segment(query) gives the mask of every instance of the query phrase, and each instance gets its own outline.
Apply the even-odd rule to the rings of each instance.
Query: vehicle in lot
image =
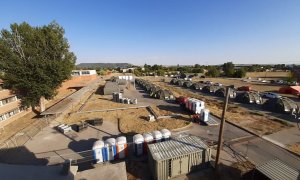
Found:
[[[204,84],[212,85],[214,83],[211,81],[205,81]]]
[[[238,87],[237,90],[240,91],[251,91],[251,87],[249,86],[240,86],[242,87]]]
[[[213,85],[218,86],[224,86],[220,83],[216,83]]]
[[[263,92],[265,93],[261,93],[261,96],[264,98],[270,99],[271,98],[280,98],[281,96],[275,93],[267,92]]]

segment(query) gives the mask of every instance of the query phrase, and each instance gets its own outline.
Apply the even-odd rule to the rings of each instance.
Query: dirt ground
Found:
[[[206,79],[200,78],[194,78],[193,81],[211,81],[215,83],[220,83],[226,85],[234,85],[235,87],[248,86],[249,86],[254,90],[261,92],[269,91],[272,92],[278,92],[279,89],[284,86],[263,83],[257,82],[245,82],[241,80],[243,79],[233,78],[204,78]]]
[[[246,75],[246,77],[257,78],[285,78],[289,77],[291,73],[289,72],[247,72]]]
[[[233,104],[229,104],[227,113],[226,114],[226,119],[231,122],[235,123],[257,134],[262,135],[272,134],[273,133],[289,127],[288,125],[275,119],[277,118],[267,116],[258,112],[254,112],[242,107]],[[151,81],[160,86],[173,92],[174,96],[183,96],[192,97],[203,100],[205,102],[205,106],[209,109],[211,113],[219,117],[221,117],[223,102],[219,101],[220,100],[213,99],[208,96],[202,95],[198,93],[197,94],[192,92],[187,89],[183,89],[177,88],[166,83],[162,82],[157,79],[159,81]],[[149,80],[151,78],[145,78]]]
[[[85,120],[98,118],[102,118],[106,121],[110,121],[118,124],[118,118],[121,132],[126,133],[141,133],[150,132],[156,130],[160,130],[164,128],[171,129],[169,130],[183,127],[189,124],[189,118],[185,116],[177,118],[160,119],[154,122],[147,121],[147,116],[151,113],[145,108],[141,108],[137,109],[117,110],[114,111],[104,112],[81,113],[79,114],[73,114],[67,118],[63,121],[68,124],[73,124]],[[111,105],[107,107],[112,108]],[[159,114],[160,112],[155,111]],[[119,105],[124,105],[123,103]]]
[[[293,144],[288,146],[288,149],[300,155],[300,142]]]

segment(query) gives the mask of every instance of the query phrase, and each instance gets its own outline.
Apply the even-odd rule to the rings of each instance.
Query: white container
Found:
[[[99,140],[94,143],[92,148],[93,152],[94,160],[97,162],[95,163],[100,163],[104,161],[103,158],[104,142],[100,140]]]
[[[129,79],[129,76],[125,76],[125,78],[128,82]]]
[[[205,122],[207,122],[209,117],[209,110],[207,109],[203,109],[201,112],[201,120]]]
[[[162,138],[162,135],[160,131],[153,131],[152,133],[155,144],[157,142],[161,142]]]
[[[145,133],[143,134],[144,142],[144,152],[147,153],[147,149],[148,145],[153,143],[154,139],[152,134],[150,133]]]
[[[144,138],[141,134],[137,134],[133,136],[134,148],[134,154],[137,156],[139,156],[143,154],[144,150]]]
[[[133,76],[129,76],[129,80],[132,81],[133,80]]]
[[[165,141],[170,139],[171,133],[168,129],[163,129],[160,131],[162,135],[162,141]]]
[[[125,136],[120,136],[122,137],[118,137],[116,140],[116,147],[117,157],[118,159],[122,159],[126,157],[127,155],[127,141]]]
[[[115,138],[110,138],[106,140],[105,143],[105,152],[107,160],[107,161],[114,160],[116,157],[116,142]]]

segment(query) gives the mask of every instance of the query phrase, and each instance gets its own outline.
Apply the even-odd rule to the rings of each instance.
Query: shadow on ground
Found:
[[[13,164],[32,165],[47,165],[49,161],[47,159],[43,158],[37,158],[34,153],[33,153],[23,146],[19,147],[9,148],[8,149],[0,151],[0,162],[4,163]]]

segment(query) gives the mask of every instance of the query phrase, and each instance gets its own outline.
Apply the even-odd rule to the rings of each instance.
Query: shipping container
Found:
[[[97,141],[93,144],[92,151],[93,149],[93,156],[96,163],[100,163],[104,161],[103,159],[104,143],[103,141],[99,140]]]
[[[144,151],[144,138],[141,134],[137,134],[133,136],[134,150],[134,154],[137,156],[143,155]]]
[[[153,176],[153,179],[158,180],[165,180],[169,179],[185,174],[187,174],[193,171],[209,167],[210,165],[211,150],[199,137],[195,136],[186,136],[184,137],[176,138],[172,138],[171,140],[158,143],[151,144],[147,147],[149,148],[148,159],[149,166]]]
[[[122,137],[118,137],[116,140],[116,149],[117,157],[118,159],[122,159],[126,157],[127,157],[127,141],[125,136],[120,136]]]

